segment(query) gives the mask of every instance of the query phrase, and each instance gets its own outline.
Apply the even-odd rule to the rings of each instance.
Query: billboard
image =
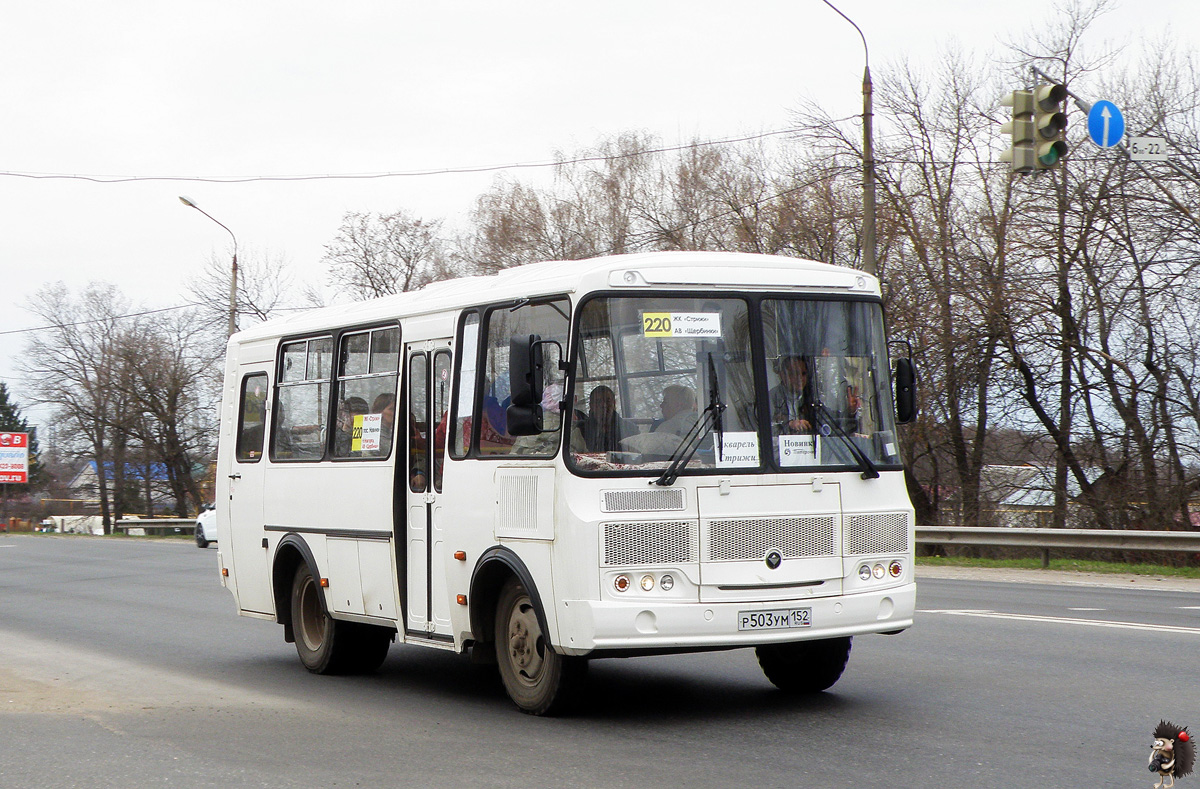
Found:
[[[26,484],[28,480],[28,455],[29,437],[28,433],[20,433],[0,432],[0,483],[11,483]]]

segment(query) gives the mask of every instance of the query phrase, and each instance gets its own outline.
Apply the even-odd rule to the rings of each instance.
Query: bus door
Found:
[[[226,529],[218,534],[218,545],[224,553],[227,545],[236,584],[236,592],[240,609],[269,614],[274,609],[267,569],[267,557],[262,542],[265,535],[262,492],[265,462],[269,369],[268,364],[243,365],[241,369],[235,431],[234,458],[228,469],[228,499],[216,505],[227,507]]]
[[[406,354],[407,447],[406,530],[403,540],[396,541],[404,545],[405,605],[406,629],[410,634],[438,638],[451,638],[450,605],[446,581],[445,548],[441,500],[448,414],[451,355],[447,340],[409,344]]]

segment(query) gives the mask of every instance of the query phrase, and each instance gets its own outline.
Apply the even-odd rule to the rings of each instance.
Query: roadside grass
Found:
[[[1141,563],[1137,564],[1071,559],[1051,559],[1045,571],[1108,573],[1200,579],[1200,567],[1179,567]],[[936,556],[928,556],[916,558],[917,565],[936,566],[1010,569],[1029,569],[1042,570],[1042,561],[1040,557],[996,559]]]

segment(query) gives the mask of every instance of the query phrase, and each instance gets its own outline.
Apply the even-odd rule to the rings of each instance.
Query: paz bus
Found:
[[[374,671],[394,642],[447,650],[496,664],[506,692],[524,713],[553,714],[571,703],[593,658],[752,647],[768,680],[785,691],[808,694],[829,688],[843,674],[853,636],[905,631],[914,615],[914,513],[906,493],[896,424],[911,419],[915,409],[912,360],[889,362],[878,279],[856,270],[785,257],[711,252],[663,252],[530,264],[483,276],[438,282],[412,292],[267,321],[231,336],[224,375],[217,477],[219,572],[241,615],[277,622],[307,669],[318,674]]]

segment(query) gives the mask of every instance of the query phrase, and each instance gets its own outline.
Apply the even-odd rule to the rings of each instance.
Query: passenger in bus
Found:
[[[681,442],[681,438],[694,428],[698,419],[696,400],[694,390],[684,385],[674,384],[664,388],[661,403],[662,419],[655,422],[649,432],[633,434],[621,441],[621,450],[642,454],[644,459],[664,459],[677,450]]]
[[[684,385],[674,384],[664,388],[660,407],[664,418],[654,426],[652,432],[659,433],[669,433],[679,436],[683,436],[693,428],[697,421],[697,403],[694,390]]]
[[[809,380],[808,362],[804,357],[796,355],[781,356],[776,367],[781,382],[769,391],[769,401],[773,432],[779,434],[795,434],[808,433],[813,430],[814,416],[814,399]]]
[[[368,407],[365,399],[357,396],[349,396],[339,406],[335,436],[335,457],[345,457],[350,455],[352,450],[353,429],[355,417],[368,414]]]
[[[378,395],[373,402],[371,412],[381,414],[380,454],[385,456],[389,453],[395,430],[395,406],[396,398],[393,392],[385,392]]]
[[[612,389],[606,385],[599,385],[592,390],[589,397],[589,413],[579,425],[587,452],[604,452],[617,450],[621,440],[637,432],[628,421],[622,418],[616,411],[616,398]]]

